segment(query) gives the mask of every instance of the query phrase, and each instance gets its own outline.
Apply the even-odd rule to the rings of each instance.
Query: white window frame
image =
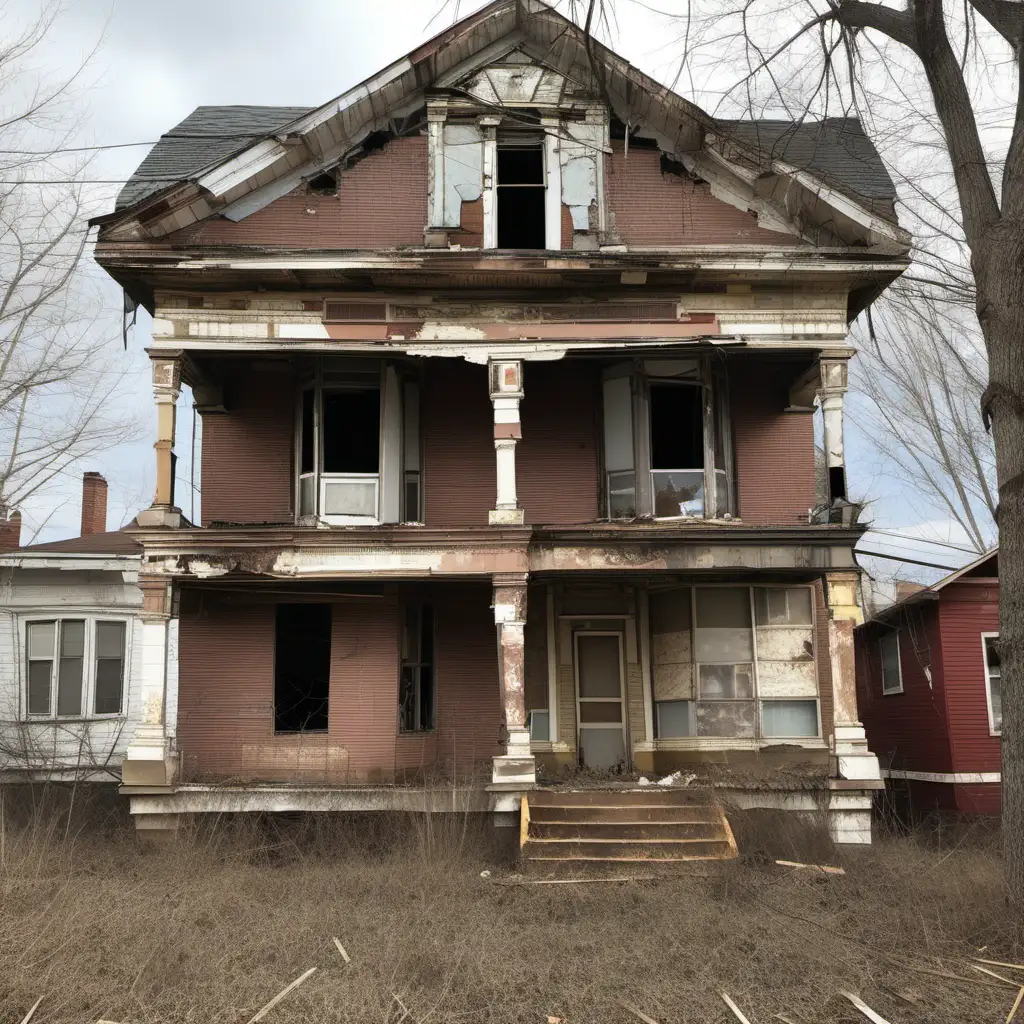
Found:
[[[899,695],[904,693],[904,686],[902,676],[902,664],[899,631],[895,630],[884,635],[878,640],[879,647],[882,690],[883,696]],[[898,673],[898,688],[887,688],[885,676],[885,662],[882,644],[890,638],[894,638],[896,645],[896,661]]]
[[[1001,722],[999,728],[996,729],[992,702],[991,675],[988,656],[988,647],[986,639],[999,640],[999,632],[983,632],[980,634],[981,640],[982,654],[985,671],[985,686],[990,736],[1001,737]]]
[[[26,722],[41,722],[101,720],[116,720],[126,718],[128,713],[131,672],[132,631],[134,619],[130,616],[77,612],[71,609],[62,609],[58,612],[34,612],[20,616],[19,624],[19,640],[21,647],[19,662],[21,713],[20,720]],[[96,624],[103,622],[122,623],[124,627],[124,652],[122,664],[121,705],[117,713],[95,713],[96,659],[95,650]],[[57,689],[59,660],[60,624],[65,621],[85,621],[85,635],[83,658],[82,713],[70,716],[57,714]],[[50,711],[44,715],[29,713],[28,632],[29,624],[56,623],[53,656],[51,660]]]

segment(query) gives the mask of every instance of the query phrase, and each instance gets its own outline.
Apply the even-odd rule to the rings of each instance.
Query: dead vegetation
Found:
[[[513,885],[515,829],[496,830],[469,815],[239,818],[210,822],[167,845],[141,848],[126,822],[89,835],[53,815],[6,829],[0,854],[0,1022],[19,1022],[41,995],[33,1023],[114,1021],[137,1024],[245,1024],[293,981],[317,968],[260,1018],[271,1024],[462,1022],[636,1022],[632,1007],[660,1024],[735,1021],[719,990],[725,990],[753,1024],[766,1024],[780,1014],[796,1024],[852,1024],[865,1019],[840,992],[854,992],[891,1024],[934,1024],[1005,1020],[1017,990],[969,967],[969,957],[1019,964],[1024,950],[1003,905],[997,838],[973,830],[937,842],[916,836],[884,839],[870,850],[838,853],[819,830],[785,815],[749,812],[730,815],[745,858],[700,874],[621,884]],[[781,868],[775,858],[843,865],[845,875]],[[990,968],[1015,978],[1024,971]]]

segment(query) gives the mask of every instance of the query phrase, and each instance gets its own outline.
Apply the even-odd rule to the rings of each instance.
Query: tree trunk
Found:
[[[992,226],[982,244],[973,247],[972,263],[978,287],[978,315],[988,348],[990,381],[984,402],[991,415],[997,466],[1000,593],[999,606],[1002,714],[1002,787],[1004,867],[1009,898],[1018,910],[1024,913],[1024,224],[1004,219]]]

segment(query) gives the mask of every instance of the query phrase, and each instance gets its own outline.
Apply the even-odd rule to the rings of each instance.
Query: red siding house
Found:
[[[939,810],[974,815],[997,815],[1000,810],[1000,666],[998,650],[998,554],[995,550],[930,587],[919,591],[884,610],[856,630],[856,652],[858,700],[869,743],[881,761],[882,773],[897,804],[915,814]]]
[[[893,183],[856,119],[805,124],[719,121],[628,65],[540,0],[494,0],[350,91],[313,108],[201,107],[159,141],[98,227],[97,262],[151,314],[158,490],[138,519],[143,556],[145,717],[129,746],[121,786],[141,827],[174,829],[181,814],[216,811],[372,810],[424,804],[412,789],[438,777],[474,780],[476,806],[508,816],[549,776],[742,766],[764,780],[736,798],[811,811],[827,801],[838,839],[869,842],[871,794],[882,783],[857,713],[853,660],[859,571],[852,551],[864,529],[847,497],[842,436],[851,322],[906,266],[910,239],[895,220]],[[175,495],[176,400],[187,384],[201,418],[201,515],[186,523]],[[821,415],[828,456],[827,494],[816,489],[814,415]],[[787,783],[797,765],[815,781]]]

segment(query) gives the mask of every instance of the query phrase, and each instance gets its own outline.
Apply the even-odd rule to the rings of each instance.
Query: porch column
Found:
[[[531,786],[536,782],[535,763],[531,750],[525,703],[525,648],[524,637],[527,595],[527,575],[523,574],[496,574],[493,578],[493,607],[498,636],[499,673],[503,714],[507,737],[505,754],[494,757],[492,783],[513,786]]]
[[[864,727],[858,719],[854,655],[854,629],[863,619],[857,598],[858,574],[851,572],[830,574],[826,579],[827,598],[829,610],[829,649],[834,705],[834,722],[831,746],[833,778],[854,781],[875,781],[881,779],[878,758],[868,749]]]
[[[844,397],[848,387],[848,367],[846,359],[821,359],[820,364],[820,384],[818,396],[823,415],[823,425],[830,504],[838,499],[847,499],[845,468],[844,441]]]
[[[516,487],[516,442],[522,438],[519,405],[523,396],[522,377],[522,363],[518,361],[490,361],[489,366],[490,395],[494,412],[494,442],[496,453],[496,470],[497,486],[496,507],[488,513],[490,525],[523,525],[525,512],[518,507]]]
[[[165,579],[140,575],[139,585],[143,595],[143,605],[139,620],[142,633],[141,652],[141,719],[131,739],[122,768],[122,785],[126,787],[169,788],[177,780],[177,756],[168,724],[176,721],[176,708],[169,706],[169,681],[176,693],[177,663],[177,620],[172,615],[172,584]],[[173,692],[170,701],[177,700]]]
[[[175,441],[176,407],[181,385],[181,361],[173,358],[153,358],[152,365],[154,396],[157,412],[157,439],[154,445],[156,456],[156,485],[153,503],[150,508],[139,513],[137,519],[140,526],[150,526],[176,528],[181,525],[181,510],[174,505],[174,474],[176,457],[173,450]]]

